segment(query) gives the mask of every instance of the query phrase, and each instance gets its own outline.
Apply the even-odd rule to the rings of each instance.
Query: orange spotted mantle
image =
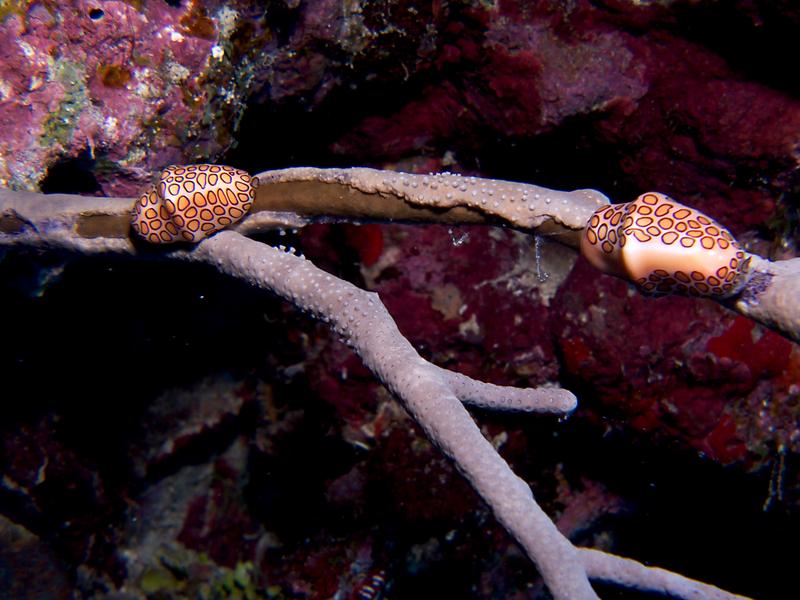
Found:
[[[245,172],[228,166],[201,164],[188,166],[171,166],[163,170],[157,183],[148,187],[137,202],[133,210],[132,228],[141,237],[152,243],[197,242],[217,231],[238,221],[246,214],[253,202],[258,181]]]
[[[693,296],[727,297],[737,293],[744,284],[749,261],[740,245],[726,229],[702,213],[682,205],[665,195],[658,193],[647,193],[628,203],[603,207],[595,212],[582,234],[581,251],[593,266],[607,273],[631,280],[645,294],[657,296],[676,293]]]

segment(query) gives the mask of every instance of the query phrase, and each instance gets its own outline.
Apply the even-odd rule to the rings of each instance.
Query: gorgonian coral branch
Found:
[[[365,168],[327,169],[301,167],[260,173],[254,208],[285,209],[303,215],[346,217],[355,220],[433,222],[463,224],[472,223],[496,224],[550,236],[562,243],[577,247],[580,233],[595,210],[609,202],[601,192],[589,189],[564,192],[529,184],[444,173],[425,175],[403,173]]]
[[[462,405],[456,392],[467,389],[469,396],[492,397],[491,404],[499,404],[504,392],[501,386],[486,386],[472,380],[468,386],[461,380],[455,387],[448,384],[454,378],[442,376],[442,370],[423,360],[400,332],[376,294],[364,291],[313,266],[310,262],[259,243],[232,232],[224,232],[199,245],[189,256],[214,265],[220,271],[277,294],[326,323],[354,349],[374,374],[393,392],[435,445],[448,455],[482,497],[489,503],[497,517],[522,545],[536,564],[555,597],[577,599],[595,597],[574,549],[536,503],[527,484],[515,475],[482,434]],[[558,402],[561,392],[543,389],[536,394],[554,394],[553,401]],[[467,388],[481,388],[478,394],[471,393]]]
[[[796,342],[800,342],[800,258],[773,262],[751,254],[750,277],[746,286],[738,296],[725,303],[734,310],[785,335]]]
[[[675,598],[711,600],[731,600],[744,597],[727,592],[718,588],[657,567],[648,567],[636,561],[593,549],[578,548],[579,556],[590,579],[612,583],[633,589],[649,592],[655,592]]]
[[[367,366],[397,397],[435,445],[451,459],[539,569],[555,599],[574,600],[597,598],[588,581],[589,577],[685,598],[742,598],[707,585],[599,551],[575,548],[558,530],[536,502],[528,485],[516,475],[483,436],[461,401],[468,401],[482,406],[551,412],[570,411],[574,406],[574,395],[557,388],[522,390],[482,383],[433,365],[422,359],[400,332],[376,294],[367,292],[318,269],[307,260],[249,239],[234,231],[224,231],[188,249],[161,250],[139,249],[128,236],[124,218],[134,201],[0,192],[0,244],[46,247],[83,253],[115,253],[209,264],[219,271],[276,294],[331,326],[361,357]]]

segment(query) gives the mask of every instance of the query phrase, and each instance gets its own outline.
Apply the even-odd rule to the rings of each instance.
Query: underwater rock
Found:
[[[273,3],[267,8],[250,0],[203,2],[122,2],[86,3],[73,0],[60,3],[16,3],[0,10],[0,51],[5,58],[0,67],[0,126],[5,133],[0,143],[0,185],[16,189],[57,188],[133,196],[153,173],[170,164],[186,164],[213,160],[234,145],[234,137],[248,100],[267,103],[290,102],[313,105],[322,102],[329,92],[342,84],[357,62],[357,79],[383,64],[392,64],[391,73],[402,73],[396,50],[415,57],[433,36],[412,6],[391,9],[393,14],[384,14],[380,6],[348,12],[343,4],[324,1]],[[393,16],[406,22],[402,30],[385,31],[384,18]],[[66,166],[65,178],[48,182],[48,175]],[[88,178],[88,188],[75,189],[77,176]]]
[[[623,190],[631,196],[612,199],[625,202],[645,190],[660,191],[711,215],[737,234],[770,218],[781,193],[793,194],[799,162],[794,148],[800,123],[800,101],[763,81],[755,71],[749,81],[725,58],[729,56],[753,70],[770,62],[769,46],[758,47],[760,18],[778,30],[795,12],[764,10],[764,15],[741,16],[734,5],[715,11],[702,6],[684,12],[675,4],[614,3],[615,13],[584,2],[570,8],[508,2],[486,11],[474,10],[454,17],[442,36],[440,56],[423,83],[406,91],[390,110],[369,111],[332,145],[336,152],[351,159],[395,161],[414,154],[445,150],[464,158],[479,154],[481,163],[521,179],[561,181],[560,171],[567,169],[583,183],[603,179],[609,168],[626,174]],[[675,26],[716,20],[729,20],[743,38],[754,41],[733,46],[733,38],[716,45],[683,35]],[[788,38],[772,41],[775,47],[791,48]],[[753,56],[743,56],[745,47],[753,49]],[[637,27],[650,27],[641,34],[633,33]],[[582,160],[570,168],[562,162]],[[530,152],[528,162],[519,153]]]
[[[193,2],[176,8],[168,3],[99,3],[70,2],[54,4],[22,3],[18,10],[3,11],[0,28],[6,59],[0,67],[0,79],[4,81],[3,138],[1,143],[0,184],[17,189],[35,189],[54,165],[83,158],[91,164],[87,167],[106,192],[124,195],[139,186],[142,173],[168,162],[186,162],[191,158],[219,152],[226,144],[218,139],[217,130],[229,126],[230,115],[219,114],[213,96],[220,93],[209,85],[222,60],[219,54],[230,33],[231,23],[224,27],[222,10],[200,17]],[[210,116],[206,125],[199,128],[201,118]],[[234,88],[235,75],[227,83]]]
[[[628,291],[628,285],[609,277],[591,277],[589,265],[581,259],[561,290],[552,322],[564,368],[576,385],[591,390],[590,397],[600,403],[604,420],[626,430],[630,436],[669,439],[723,464],[737,463],[752,471],[772,462],[776,447],[797,448],[800,441],[797,406],[790,400],[797,392],[792,375],[800,366],[798,347],[779,335],[730,312],[717,304],[681,298],[652,299]],[[765,396],[771,400],[759,409]],[[588,415],[596,410],[587,407]]]
[[[4,597],[19,600],[34,600],[45,598],[56,600],[67,600],[72,597],[69,584],[69,577],[66,567],[55,555],[51,547],[28,530],[0,515],[0,591]]]

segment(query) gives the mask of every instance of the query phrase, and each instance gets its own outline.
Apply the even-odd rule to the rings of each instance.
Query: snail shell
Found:
[[[245,172],[228,166],[201,164],[186,166],[170,166],[163,170],[157,183],[147,187],[134,207],[132,218],[132,228],[141,237],[152,243],[196,242],[240,220],[252,206],[258,181]]]
[[[603,207],[595,212],[582,234],[581,251],[593,266],[607,273],[628,279],[643,293],[655,296],[674,294],[723,298],[736,294],[744,285],[749,261],[740,245],[726,229],[709,217],[698,211],[680,204],[664,194],[649,192],[628,203]]]

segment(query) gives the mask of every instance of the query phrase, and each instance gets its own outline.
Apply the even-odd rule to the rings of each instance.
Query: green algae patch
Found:
[[[43,133],[39,141],[43,147],[48,147],[54,144],[67,145],[71,139],[79,118],[87,102],[87,96],[83,69],[78,65],[70,61],[62,60],[54,63],[52,70],[52,79],[63,86],[65,93],[57,109],[47,117],[43,126]]]

